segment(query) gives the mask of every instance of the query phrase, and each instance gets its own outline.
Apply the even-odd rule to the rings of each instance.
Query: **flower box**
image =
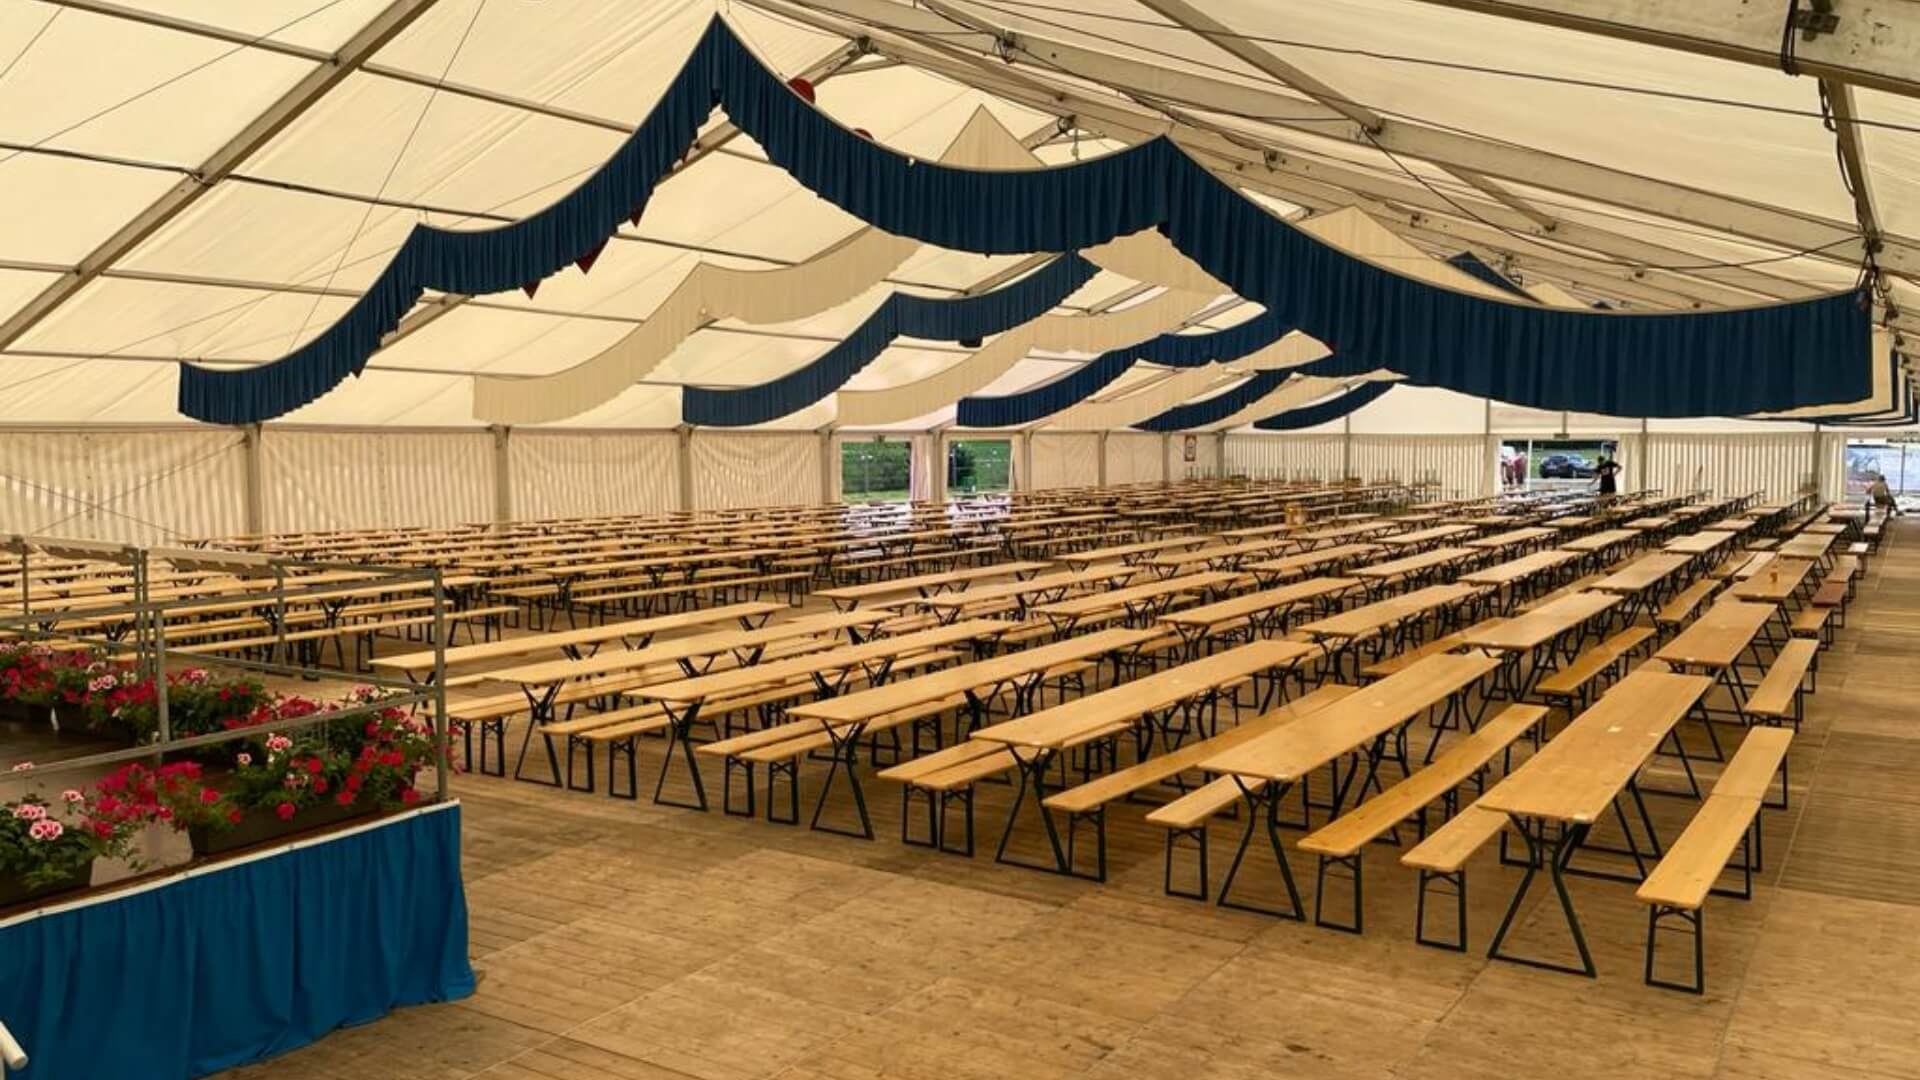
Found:
[[[376,814],[380,808],[370,803],[359,803],[343,806],[331,800],[304,808],[289,819],[283,819],[270,812],[250,812],[239,823],[224,829],[208,826],[192,826],[187,830],[195,856],[218,855],[282,840],[294,835]]]
[[[56,895],[82,890],[90,886],[94,859],[90,858],[63,877],[30,888],[22,877],[10,876],[0,878],[0,909],[39,900]]]

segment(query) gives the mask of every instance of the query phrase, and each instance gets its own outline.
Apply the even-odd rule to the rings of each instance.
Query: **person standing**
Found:
[[[1621,469],[1620,465],[1609,457],[1603,455],[1595,470],[1598,483],[1598,492],[1602,495],[1612,495],[1617,494],[1617,482],[1616,478]]]

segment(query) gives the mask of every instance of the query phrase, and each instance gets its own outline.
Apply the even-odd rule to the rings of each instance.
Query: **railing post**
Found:
[[[23,1071],[29,1062],[28,1056],[6,1027],[4,1022],[0,1022],[0,1078],[10,1071]]]

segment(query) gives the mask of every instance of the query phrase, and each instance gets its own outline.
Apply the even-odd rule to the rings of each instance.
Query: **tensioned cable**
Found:
[[[182,80],[258,43],[272,38],[282,32],[339,4],[345,0],[329,0],[318,7],[203,61],[119,101],[38,139],[31,145],[36,148]],[[15,151],[5,157],[0,157],[0,166],[18,157],[21,151]]]
[[[1480,216],[1407,167],[1403,161],[1362,128],[1363,137],[1400,170],[1465,217],[1515,238],[1545,246],[1572,257],[1611,264],[1624,268],[1678,271],[1749,268],[1817,254],[1856,241],[1850,235],[1825,244],[1798,249],[1783,254],[1741,261],[1719,261],[1685,264],[1657,264],[1623,260],[1583,248],[1570,248],[1549,239],[1519,232]],[[1266,147],[1248,143],[1242,135],[1184,116],[1167,107],[1167,100],[1134,91],[1124,91],[1126,96],[1179,121],[1204,128],[1250,151],[1265,153]],[[1050,20],[1025,16],[1039,23],[1175,61],[1196,63],[1230,73],[1231,69],[1189,60],[1177,53],[1134,43]],[[1276,118],[1236,112],[1212,105],[1196,106],[1218,114],[1256,122],[1272,122]],[[1052,70],[1077,78],[1081,77],[1032,53],[1026,54]],[[978,6],[1013,14],[996,7],[990,0],[971,0]],[[1360,106],[1365,104],[1338,97],[1343,102]],[[1041,5],[1029,5],[1050,10],[1061,10]],[[1207,34],[1212,37],[1241,35]],[[1145,25],[1160,25],[1142,20]],[[917,31],[900,30],[911,35]]]
[[[417,136],[453,66],[462,52],[488,0],[478,0],[469,21],[433,85],[414,122],[387,169],[374,195],[375,201],[382,197],[411,145]],[[322,287],[330,290],[334,279],[371,218],[376,203],[371,201],[365,205],[360,219]],[[290,339],[286,350],[290,353],[309,324],[323,296],[317,293],[306,315]]]
[[[972,5],[1147,52],[1157,52],[1148,46],[1100,34],[1081,27],[1040,18],[1027,12],[1044,11],[1145,27],[1162,31],[1189,32],[1206,39],[1232,40],[1479,74],[1778,114],[1819,119],[1817,111],[1628,84],[1504,68],[1256,34],[1202,30],[1176,26],[1139,17],[1039,3],[1034,0],[966,0]],[[1920,127],[1856,117],[1853,124],[1920,134]],[[1248,74],[1244,71],[1175,54],[1167,54],[1180,61],[1243,78]],[[827,8],[810,0],[795,0],[805,6]],[[985,32],[969,28],[965,35],[978,35]],[[906,34],[926,32],[894,28]],[[856,18],[836,11],[842,18]]]
[[[4,68],[0,68],[0,81],[4,81],[7,76],[50,29],[64,12],[65,8],[56,8],[51,16],[46,21],[28,40]]]

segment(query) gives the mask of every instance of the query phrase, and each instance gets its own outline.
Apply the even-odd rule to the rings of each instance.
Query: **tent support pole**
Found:
[[[490,429],[493,437],[494,489],[493,521],[503,524],[513,520],[511,455],[510,450],[511,428],[506,425],[491,425]]]
[[[1102,488],[1107,487],[1109,482],[1108,449],[1108,432],[1103,430],[1097,433],[1097,451],[1098,455],[1096,485]]]
[[[694,493],[692,451],[692,427],[683,425],[677,428],[676,462],[677,494],[676,508],[682,511],[692,511],[694,507]]]
[[[261,441],[263,432],[261,424],[255,423],[243,426],[244,508],[244,526],[248,536],[261,536],[265,531],[263,508],[263,469]]]

